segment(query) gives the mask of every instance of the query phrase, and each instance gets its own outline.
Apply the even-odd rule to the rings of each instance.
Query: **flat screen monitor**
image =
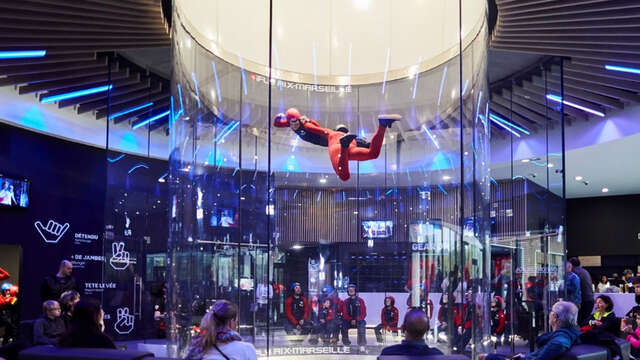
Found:
[[[211,212],[209,220],[209,225],[212,227],[236,227],[237,225],[235,216],[234,209],[228,208],[213,208]]]
[[[388,220],[366,220],[362,222],[362,232],[363,238],[386,238],[392,236],[392,231],[393,225],[392,221]]]
[[[0,175],[0,206],[5,207],[27,208],[29,205],[29,194],[30,182],[27,180],[13,178],[2,175]]]

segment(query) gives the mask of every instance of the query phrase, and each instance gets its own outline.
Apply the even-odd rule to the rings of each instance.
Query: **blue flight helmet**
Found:
[[[329,285],[325,285],[322,289],[321,292],[325,295],[332,294],[334,291],[333,287]]]
[[[2,284],[0,288],[2,291],[11,290],[12,284],[7,282],[6,282]]]
[[[301,288],[301,284],[298,282],[293,282],[290,287],[290,290],[293,291],[294,291],[296,286],[300,286]]]
[[[352,283],[348,285],[347,290],[348,292],[348,289],[352,288],[354,289],[354,293],[357,294],[357,288],[356,284]]]

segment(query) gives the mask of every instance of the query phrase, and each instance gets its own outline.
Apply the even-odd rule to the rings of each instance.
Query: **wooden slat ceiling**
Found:
[[[47,55],[41,58],[4,60],[0,62],[0,86],[15,86],[20,94],[36,94],[39,98],[107,84],[108,78],[107,58],[122,49],[135,48],[168,47],[170,43],[167,26],[163,17],[160,0],[89,0],[77,1],[55,0],[0,0],[0,51],[46,49]],[[498,19],[491,41],[491,47],[496,49],[564,57],[564,93],[567,101],[604,113],[622,109],[629,104],[640,102],[640,76],[606,70],[603,65],[610,64],[640,68],[640,0],[497,0]],[[556,123],[560,118],[557,103],[548,100],[545,94],[560,92],[560,66],[551,66],[545,70],[539,67],[523,71],[512,81],[492,83],[491,111],[536,131],[544,127],[546,117]],[[116,120],[133,124],[142,119],[168,110],[170,97],[168,81],[120,57],[112,57],[111,78],[113,86],[111,104],[113,113],[154,101],[154,106],[130,113]],[[93,112],[98,119],[107,118],[106,92],[57,102],[59,107],[74,106],[79,114]],[[565,106],[567,122],[588,120],[589,114],[583,110]],[[168,119],[164,118],[153,123],[152,129],[162,128]]]
[[[116,123],[128,121],[132,125],[150,116],[169,110],[170,94],[169,81],[117,55],[118,50],[134,48],[170,47],[168,28],[162,13],[160,0],[86,0],[78,1],[56,0],[2,0],[0,4],[0,51],[46,50],[46,56],[38,58],[0,60],[0,86],[15,86],[20,94],[36,94],[38,99],[49,96],[105,85],[109,82],[108,56],[111,58],[111,114],[151,102],[155,105],[115,118]],[[107,91],[56,102],[59,108],[73,106],[79,114],[93,112],[98,120],[107,117]],[[166,116],[151,124],[151,130],[162,128],[167,122]]]
[[[564,86],[565,100],[605,114],[622,109],[632,103],[640,103],[640,75],[607,70],[605,64],[640,68],[640,0],[496,0],[498,11],[498,20],[491,39],[491,48],[495,49],[560,57],[564,57]],[[515,76],[512,81],[499,81],[491,85],[492,94],[491,111],[508,119],[511,114],[514,121],[534,128],[548,117],[552,122],[559,120],[558,103],[546,99],[547,94],[560,94],[560,64],[544,69],[540,66],[525,70]],[[564,105],[567,123],[577,120],[587,121],[590,115],[586,111]]]

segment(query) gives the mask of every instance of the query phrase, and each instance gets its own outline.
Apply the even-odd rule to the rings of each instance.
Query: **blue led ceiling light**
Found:
[[[120,116],[128,114],[135,111],[143,109],[149,107],[153,105],[153,102],[150,102],[145,104],[131,108],[128,109],[109,116],[109,120],[116,118]]]
[[[504,119],[493,113],[489,113],[491,114],[489,115],[492,120],[495,120],[518,130],[527,135],[530,135],[530,131],[527,129],[521,126],[515,124]]]
[[[599,111],[585,107],[567,100],[563,100],[560,96],[552,94],[547,94],[546,97],[550,100],[557,102],[561,102],[567,105],[584,111],[604,118],[605,114]]]
[[[499,126],[503,128],[509,132],[517,137],[520,137],[520,134],[501,122],[497,120],[492,117],[490,117],[490,120]]]
[[[137,129],[150,123],[156,120],[169,115],[170,113],[170,111],[168,110],[164,112],[149,118],[134,125],[132,126],[133,130]]]
[[[623,66],[611,65],[605,65],[605,69],[615,71],[625,72],[635,74],[639,74],[640,76],[640,69],[638,68],[627,67]]]
[[[46,54],[46,50],[27,50],[25,51],[0,51],[0,59],[12,59],[27,58],[31,58],[44,57]]]
[[[71,92],[52,96],[46,96],[41,99],[41,103],[50,103],[63,100],[84,96],[106,91],[110,90],[114,85],[105,85],[102,86],[81,90]]]

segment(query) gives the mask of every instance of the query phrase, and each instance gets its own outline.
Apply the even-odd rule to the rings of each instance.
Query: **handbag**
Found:
[[[217,345],[218,344],[213,344],[214,348],[227,360],[231,360],[226,354],[221,351]]]

